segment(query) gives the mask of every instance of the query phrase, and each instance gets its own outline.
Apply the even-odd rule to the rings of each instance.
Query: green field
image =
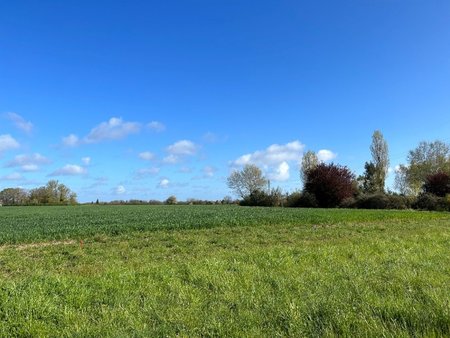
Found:
[[[248,208],[231,206],[93,206],[68,207],[0,207],[0,336],[88,336],[115,337],[134,336],[240,336],[244,337],[309,336],[351,336],[396,337],[421,336],[442,337],[450,335],[450,213],[390,211]]]

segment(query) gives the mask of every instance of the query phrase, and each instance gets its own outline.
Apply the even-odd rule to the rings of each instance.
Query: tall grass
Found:
[[[0,336],[49,336],[58,337],[81,336],[121,337],[204,336],[237,336],[244,337],[311,336],[405,337],[414,336],[446,337],[450,335],[450,244],[450,224],[445,214],[408,212],[390,213],[338,210],[334,211],[312,210],[284,215],[277,209],[223,208],[228,215],[229,224],[220,209],[204,207],[184,209],[180,207],[171,209],[176,214],[210,215],[191,220],[192,226],[174,226],[161,230],[149,226],[150,232],[123,225],[120,235],[99,231],[91,237],[84,237],[82,247],[78,241],[55,244],[11,244],[0,246]],[[117,210],[117,216],[104,216],[110,220],[128,210],[127,218],[136,223],[148,210],[170,215],[169,208],[154,208],[94,209],[105,213]],[[55,216],[72,213],[74,222],[88,208],[74,209],[43,208],[34,210],[49,219],[48,213],[55,212]],[[28,210],[17,209],[19,219],[29,220]],[[30,226],[30,237],[23,237],[28,242],[36,228]],[[254,218],[267,221],[258,224]]]

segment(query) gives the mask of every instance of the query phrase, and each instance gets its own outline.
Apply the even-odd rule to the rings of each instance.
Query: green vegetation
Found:
[[[427,213],[393,210],[378,211],[337,209],[312,209],[252,208],[233,206],[148,206],[132,205],[124,206],[81,205],[77,206],[39,207],[0,207],[0,244],[72,239],[82,239],[98,235],[115,235],[138,231],[203,229],[202,228],[255,226],[268,225],[280,226],[285,225],[330,225],[356,223],[361,225],[376,222],[427,222],[431,220],[450,220],[450,214],[440,213]]]
[[[450,214],[433,212],[257,208],[229,206],[93,206],[67,207],[0,207],[0,234],[0,336],[100,336],[104,337],[143,336],[384,336],[450,336],[450,256],[448,252],[450,241]]]

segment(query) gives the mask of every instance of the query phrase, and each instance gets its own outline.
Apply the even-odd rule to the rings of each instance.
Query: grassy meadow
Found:
[[[40,336],[45,337],[100,336],[104,337],[227,336],[254,337],[298,336],[450,337],[450,213],[379,210],[250,208],[231,206],[94,206],[68,207],[0,207],[0,336]]]

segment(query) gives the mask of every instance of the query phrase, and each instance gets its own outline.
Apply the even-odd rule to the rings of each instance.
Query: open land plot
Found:
[[[390,211],[248,208],[229,206],[81,206],[0,208],[0,335],[31,336],[266,336],[450,336],[450,214],[407,211]]]

